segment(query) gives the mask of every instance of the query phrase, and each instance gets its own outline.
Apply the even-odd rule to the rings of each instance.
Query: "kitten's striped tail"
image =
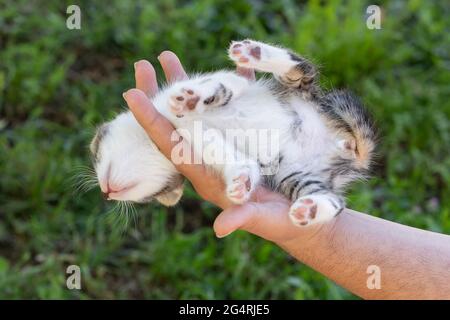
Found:
[[[355,155],[353,163],[354,168],[358,170],[368,170],[373,159],[375,146],[376,136],[372,119],[358,98],[348,91],[344,90],[338,90],[330,92],[321,98],[320,103],[322,110],[328,117],[336,128],[345,135],[349,135],[354,139],[346,140],[344,148],[353,150]]]

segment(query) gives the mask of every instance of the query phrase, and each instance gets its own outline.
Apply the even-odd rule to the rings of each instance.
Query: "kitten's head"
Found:
[[[111,121],[106,123],[99,127],[90,145],[95,172],[102,192],[106,199],[121,201],[148,202],[154,199],[167,206],[175,205],[181,197],[183,192],[183,177],[176,170],[170,161],[163,156],[129,111],[121,114]]]

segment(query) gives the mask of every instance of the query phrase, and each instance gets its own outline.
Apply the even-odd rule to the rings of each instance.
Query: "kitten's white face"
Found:
[[[181,197],[183,190],[183,178],[175,169],[171,162],[166,159],[158,150],[129,111],[121,114],[111,121],[102,125],[98,130],[90,146],[97,178],[102,192],[107,199],[121,201],[148,202],[155,199],[165,205],[175,205]]]

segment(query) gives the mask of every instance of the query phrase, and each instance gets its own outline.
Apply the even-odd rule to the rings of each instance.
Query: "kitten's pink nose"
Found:
[[[110,200],[110,194],[113,193],[117,193],[125,189],[117,186],[112,186],[110,185],[112,184],[108,183],[105,191],[102,190],[102,194],[104,199],[106,200]]]

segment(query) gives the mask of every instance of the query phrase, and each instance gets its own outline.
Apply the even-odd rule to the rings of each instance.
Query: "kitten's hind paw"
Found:
[[[233,41],[229,49],[229,55],[230,59],[234,61],[237,65],[245,67],[251,67],[253,63],[258,62],[261,58],[261,46],[256,42],[249,40],[243,40],[245,41],[234,42]]]
[[[289,213],[290,218],[293,223],[298,226],[308,226],[317,223],[326,222],[330,220],[343,210],[343,206],[337,201],[326,195],[309,195],[311,196],[300,197],[291,207]]]
[[[227,186],[227,196],[232,202],[236,204],[240,204],[244,203],[249,200],[251,192],[252,187],[252,183],[250,177],[248,173],[242,172],[239,176],[232,178],[230,182]]]
[[[249,200],[253,191],[254,191],[260,180],[260,169],[258,163],[250,159],[244,161],[226,164],[224,168],[223,176],[226,184],[226,194],[230,201],[236,204],[243,204]],[[244,155],[237,153],[232,156],[239,157],[244,157]]]

